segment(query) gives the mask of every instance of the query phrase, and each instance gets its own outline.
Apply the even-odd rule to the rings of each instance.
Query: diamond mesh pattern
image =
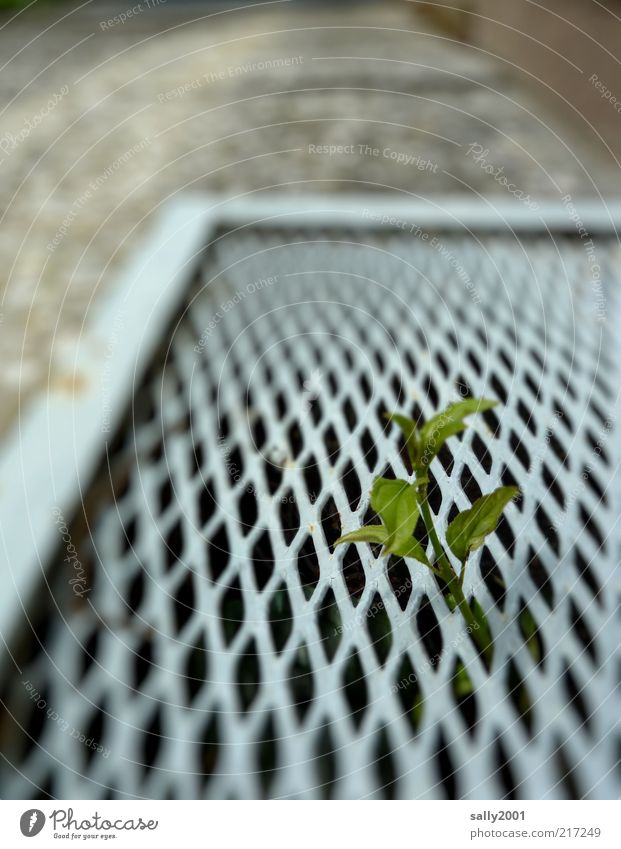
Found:
[[[617,797],[619,793],[619,574],[619,489],[612,487],[620,454],[615,422],[619,349],[609,328],[619,328],[617,249],[604,240],[598,248],[606,282],[607,324],[594,322],[588,259],[576,240],[442,234],[435,246],[409,235],[252,229],[222,235],[207,253],[203,269],[143,386],[72,531],[93,587],[86,602],[75,602],[60,564],[43,596],[49,608],[24,661],[24,677],[61,719],[47,716],[18,681],[5,694],[2,776],[5,795],[65,797],[321,797],[490,798]],[[495,639],[494,668],[489,676],[457,617],[449,613],[433,577],[413,561],[385,560],[369,545],[332,548],[337,535],[370,519],[368,494],[374,475],[408,475],[397,432],[387,427],[381,413],[397,408],[426,416],[465,393],[497,397],[504,406],[474,419],[462,439],[453,439],[433,466],[432,506],[440,524],[497,484],[520,483],[524,499],[508,508],[500,529],[469,564],[465,587],[484,607]],[[102,754],[59,727],[61,720],[105,748]]]

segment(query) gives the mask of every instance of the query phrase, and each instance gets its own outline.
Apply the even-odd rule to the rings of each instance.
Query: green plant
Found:
[[[487,666],[491,666],[493,651],[492,637],[483,610],[475,598],[470,604],[462,588],[469,554],[483,545],[485,538],[495,530],[508,503],[519,496],[519,487],[503,486],[476,500],[470,508],[458,514],[449,524],[444,535],[447,548],[459,564],[459,570],[455,569],[435,527],[428,499],[429,467],[447,439],[467,428],[464,420],[468,415],[492,409],[498,402],[482,399],[467,399],[452,404],[424,424],[399,414],[385,414],[387,419],[399,426],[403,434],[413,473],[413,482],[376,477],[371,492],[371,506],[381,519],[381,523],[368,525],[340,537],[335,544],[364,542],[383,544],[382,554],[415,559],[426,566],[442,584],[449,609],[459,611]],[[433,559],[429,560],[424,545],[413,536],[420,515],[433,550]]]

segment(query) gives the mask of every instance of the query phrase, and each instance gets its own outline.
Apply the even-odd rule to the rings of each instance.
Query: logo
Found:
[[[45,823],[45,815],[41,810],[35,809],[29,809],[23,813],[20,819],[20,828],[23,835],[27,837],[33,837],[40,833]]]

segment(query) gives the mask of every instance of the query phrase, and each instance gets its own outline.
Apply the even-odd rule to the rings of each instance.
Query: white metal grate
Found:
[[[597,248],[605,289],[594,294],[588,255],[577,239],[535,236],[387,233],[372,229],[281,228],[236,229],[214,240],[180,315],[176,318],[85,503],[89,528],[72,527],[93,590],[76,604],[61,563],[50,579],[49,604],[19,681],[7,688],[0,774],[10,796],[195,798],[315,797],[488,798],[618,797],[621,780],[619,612],[619,443],[616,422],[619,308],[619,252],[612,240],[600,239]],[[432,506],[441,521],[499,483],[519,483],[524,495],[467,570],[466,589],[486,610],[494,638],[494,665],[489,675],[457,618],[449,613],[434,578],[413,561],[383,560],[367,545],[332,548],[337,536],[369,519],[368,492],[376,474],[408,475],[397,433],[381,419],[384,409],[430,414],[467,392],[499,398],[503,406],[472,421],[462,440],[453,439],[433,466]],[[41,710],[22,680],[30,682],[48,707]],[[606,321],[595,320],[605,298]]]

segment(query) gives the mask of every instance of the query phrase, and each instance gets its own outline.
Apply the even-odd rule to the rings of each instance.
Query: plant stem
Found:
[[[477,620],[465,596],[462,588],[463,572],[461,578],[455,572],[448,558],[435,529],[427,496],[427,484],[418,487],[418,495],[421,514],[435,553],[439,567],[439,573],[449,589],[474,641],[483,654],[488,664],[491,665],[492,649],[486,634]]]

